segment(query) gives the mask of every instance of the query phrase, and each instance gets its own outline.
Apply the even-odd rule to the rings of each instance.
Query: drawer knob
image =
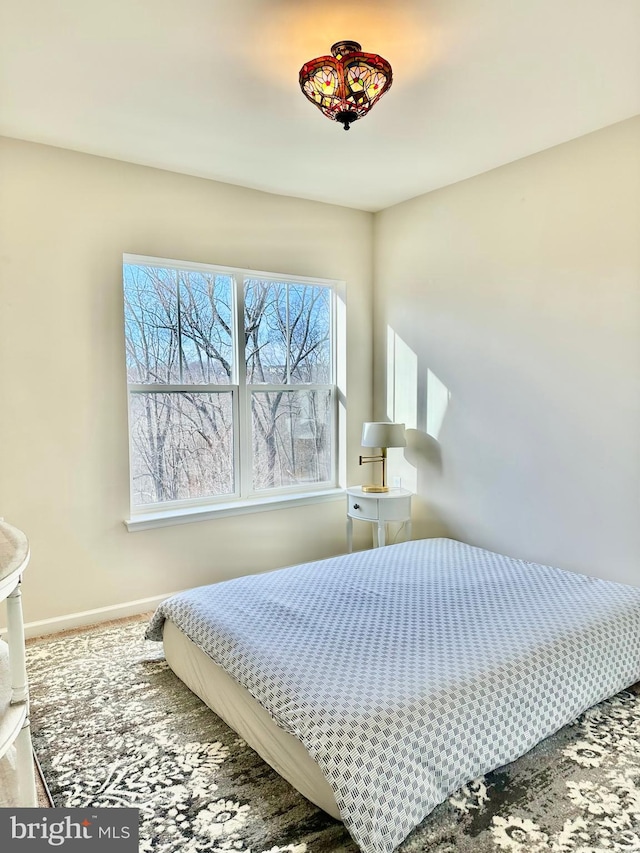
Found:
[[[353,505],[353,509],[356,510],[360,509],[360,505],[356,503]]]

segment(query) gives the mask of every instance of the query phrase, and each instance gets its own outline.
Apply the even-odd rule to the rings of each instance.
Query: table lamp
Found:
[[[406,447],[405,424],[382,422],[364,422],[363,427],[361,446],[365,447],[380,448],[380,454],[371,456],[359,456],[359,463],[382,462],[382,485],[362,485],[363,492],[383,493],[389,491],[386,474],[387,448],[392,447]]]

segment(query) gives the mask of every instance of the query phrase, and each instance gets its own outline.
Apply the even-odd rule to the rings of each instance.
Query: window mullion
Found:
[[[286,383],[289,384],[291,380],[290,377],[291,366],[290,362],[291,342],[290,315],[289,295],[290,289],[289,284],[285,284],[286,292],[286,336],[287,340],[286,359]]]
[[[235,316],[236,360],[236,379],[238,387],[238,428],[236,432],[236,467],[240,489],[240,497],[245,498],[250,494],[252,486],[251,406],[251,401],[246,378],[246,344],[244,324],[244,277],[233,276],[236,312]]]
[[[180,271],[176,269],[176,288],[177,310],[177,328],[179,363],[179,381],[182,385],[184,381],[183,361],[182,340],[181,317],[180,281]]]
[[[206,384],[166,384],[162,385],[158,384],[143,384],[129,383],[128,386],[129,393],[134,394],[142,393],[147,394],[188,393],[196,394],[217,393],[229,393],[234,391],[234,387],[230,385]]]

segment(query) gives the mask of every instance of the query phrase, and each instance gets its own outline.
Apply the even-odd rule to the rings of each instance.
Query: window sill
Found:
[[[270,497],[254,498],[242,501],[176,509],[135,514],[123,522],[130,533],[153,528],[185,524],[231,516],[283,509],[299,506],[329,502],[344,498],[346,491],[341,488],[332,488],[327,490],[291,495],[281,495]]]

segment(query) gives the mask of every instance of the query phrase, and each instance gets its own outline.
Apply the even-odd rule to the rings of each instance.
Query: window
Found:
[[[334,290],[330,282],[125,255],[123,271],[125,312],[126,359],[128,382],[132,513],[183,506],[232,502],[325,489],[336,486],[336,395],[334,345]]]

